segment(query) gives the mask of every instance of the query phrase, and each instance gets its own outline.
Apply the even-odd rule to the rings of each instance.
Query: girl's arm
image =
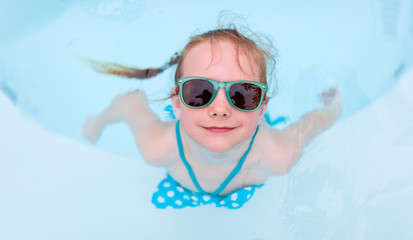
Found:
[[[83,127],[83,135],[93,143],[98,140],[103,129],[108,125],[121,121],[125,121],[133,133],[134,135],[137,146],[145,159],[150,164],[160,166],[164,164],[167,159],[169,147],[173,143],[174,135],[174,131],[173,124],[162,122],[154,112],[148,107],[146,95],[140,91],[134,91],[115,98],[110,106],[97,116],[91,117],[87,120]]]
[[[87,120],[83,127],[83,135],[93,143],[99,139],[101,132],[107,125],[121,121],[125,121],[134,133],[138,132],[141,128],[150,123],[160,122],[158,118],[149,108],[146,103],[146,97],[144,93],[139,91],[134,91],[115,98],[110,106],[97,116],[91,117]]]
[[[306,145],[308,145],[313,138],[327,129],[338,119],[341,113],[341,94],[337,88],[330,88],[329,90],[322,93],[321,97],[324,107],[306,114],[297,122],[287,127],[283,132],[283,139],[285,144],[288,148],[289,156],[286,162],[285,170],[288,172],[300,157]]]

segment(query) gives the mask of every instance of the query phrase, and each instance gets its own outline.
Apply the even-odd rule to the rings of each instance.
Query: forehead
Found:
[[[223,81],[238,80],[259,80],[258,72],[258,68],[248,55],[243,47],[237,47],[233,42],[226,40],[219,40],[213,43],[208,41],[204,41],[193,46],[185,55],[183,61],[182,76],[201,76]]]

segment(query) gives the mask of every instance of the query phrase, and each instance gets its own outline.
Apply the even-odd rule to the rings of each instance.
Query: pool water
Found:
[[[259,4],[249,1],[206,1],[195,3],[187,0],[169,1],[95,1],[65,0],[36,3],[29,1],[3,1],[0,6],[0,239],[287,239],[412,239],[413,210],[410,203],[413,199],[413,69],[413,1],[403,0],[348,1],[341,3],[326,1],[266,1]],[[151,107],[164,121],[171,117],[165,109],[170,103],[156,100],[166,97],[173,84],[173,68],[148,81],[135,81],[94,73],[77,58],[84,57],[139,67],[159,67],[184,46],[190,34],[215,28],[218,14],[223,10],[229,10],[244,16],[252,30],[269,34],[278,50],[277,69],[278,93],[269,103],[268,112],[272,120],[284,115],[290,124],[298,119],[302,114],[321,106],[316,95],[330,85],[339,86],[343,95],[343,115],[337,124],[312,142],[299,162],[288,174],[270,179],[243,208],[234,211],[207,206],[177,210],[158,210],[150,202],[151,196],[160,180],[165,176],[165,170],[146,166],[134,144],[133,137],[123,123],[106,129],[97,145],[89,145],[81,136],[81,127],[87,116],[98,113],[118,94],[138,88],[146,91],[152,100]]]

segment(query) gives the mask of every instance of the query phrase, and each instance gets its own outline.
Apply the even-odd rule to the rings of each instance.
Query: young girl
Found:
[[[332,125],[341,113],[341,99],[339,91],[333,87],[322,93],[323,108],[306,114],[300,121],[280,130],[274,129],[262,120],[268,104],[267,66],[272,57],[252,40],[244,36],[235,28],[228,28],[211,31],[192,37],[178,58],[175,79],[175,88],[170,91],[175,120],[163,123],[147,105],[147,99],[144,92],[137,90],[116,98],[111,105],[98,116],[90,118],[84,126],[84,136],[93,142],[97,140],[103,128],[109,124],[122,120],[126,122],[135,136],[137,146],[146,162],[150,165],[167,168],[167,177],[159,185],[152,198],[153,204],[159,208],[171,207],[176,208],[212,203],[218,207],[239,208],[252,197],[256,188],[260,187],[269,177],[287,173],[300,157],[306,145],[316,136]],[[169,65],[176,63],[173,58]]]

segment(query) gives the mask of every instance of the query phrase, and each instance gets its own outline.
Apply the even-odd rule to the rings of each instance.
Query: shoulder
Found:
[[[294,148],[289,139],[289,137],[284,131],[273,128],[267,124],[262,124],[260,128],[260,132],[256,139],[257,145],[257,150],[261,152],[260,157],[260,165],[271,175],[279,175],[287,173],[291,167],[291,163],[294,162]]]
[[[144,159],[147,163],[153,166],[158,166],[160,167],[169,165],[173,160],[177,159],[178,154],[178,147],[176,142],[175,125],[176,121],[166,122],[161,122],[159,121],[149,125],[137,133],[135,137],[136,141],[136,144]]]

